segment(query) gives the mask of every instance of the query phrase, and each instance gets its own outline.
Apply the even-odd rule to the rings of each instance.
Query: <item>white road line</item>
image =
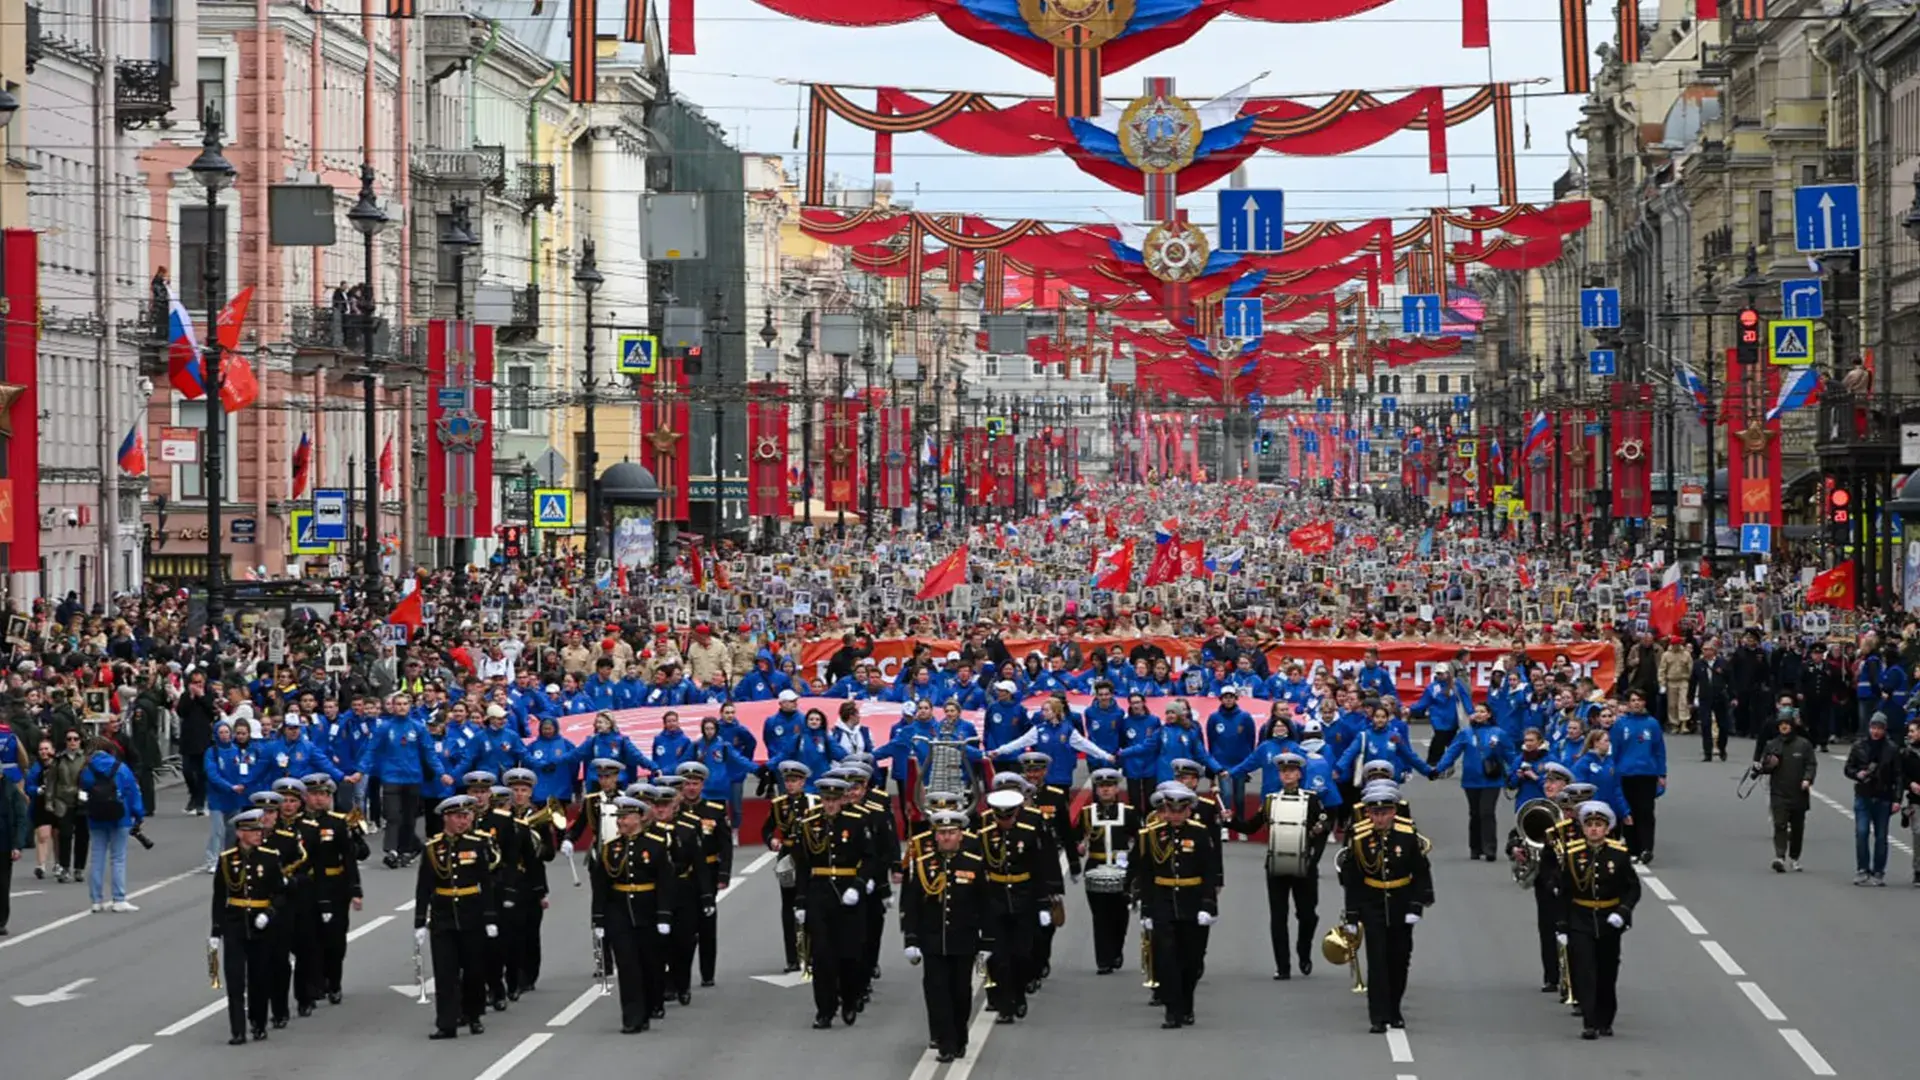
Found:
[[[737,872],[740,876],[749,875],[758,872],[777,857],[777,852],[765,851],[754,859],[743,869]]]
[[[44,925],[13,935],[0,941],[0,950],[11,947],[84,919],[93,913],[87,910],[62,917]],[[190,877],[199,876],[200,871],[188,871],[159,881],[142,889],[128,894],[128,901],[147,895],[167,886]]]
[[[354,941],[394,919],[392,915],[381,915],[350,931],[345,937],[348,942]]]
[[[71,1075],[67,1080],[92,1080],[151,1048],[151,1044],[133,1044],[89,1067]]]
[[[1741,981],[1736,984],[1761,1013],[1765,1019],[1771,1022],[1785,1022],[1788,1018],[1756,983],[1749,981]]]
[[[1397,1064],[1412,1063],[1414,1059],[1409,1040],[1404,1029],[1396,1028],[1390,1028],[1385,1034],[1385,1038],[1390,1050],[1393,1062]]]
[[[939,1065],[935,1051],[929,1049],[924,1052],[907,1080],[930,1080],[938,1069]]]
[[[406,912],[411,911],[415,908],[416,901],[411,899],[393,909],[397,912]]]
[[[148,895],[177,882],[184,880],[203,876],[203,872],[199,870],[190,870],[161,880],[131,893],[126,897],[130,901]]]
[[[1836,1076],[1835,1070],[1799,1030],[1792,1028],[1778,1029],[1782,1037],[1797,1054],[1814,1076]]]
[[[1669,910],[1691,935],[1704,937],[1707,933],[1706,927],[1684,906],[1675,904],[1669,906]]]
[[[969,1027],[967,1040],[968,1056],[958,1059],[950,1066],[947,1080],[967,1080],[994,1027],[994,1015],[982,1007],[977,1009],[975,1016]]]
[[[475,1080],[499,1080],[507,1075],[527,1057],[553,1037],[550,1033],[538,1032],[527,1036],[511,1050],[478,1076]]]
[[[1700,941],[1702,947],[1714,960],[1727,975],[1737,978],[1743,977],[1747,974],[1743,969],[1717,941],[1711,940]]]
[[[1395,1080],[1418,1080],[1417,1076],[1413,1074],[1396,1074]]]
[[[596,1001],[603,996],[600,984],[596,981],[546,1023],[548,1027],[566,1027]]]
[[[1660,879],[1650,874],[1642,873],[1641,878],[1643,886],[1650,891],[1659,899],[1664,902],[1671,903],[1676,900],[1676,896],[1665,885]]]
[[[10,892],[9,899],[15,899],[37,895],[41,895],[44,890],[29,890],[23,891]]]
[[[181,1020],[159,1030],[155,1033],[157,1037],[170,1037],[181,1033],[225,1009],[227,1004],[223,997],[205,1006]]]
[[[1855,819],[1855,814],[1851,807],[1819,791],[1812,791],[1811,794],[1825,805],[1846,817],[1850,821]],[[1889,821],[1888,838],[1890,846],[1900,851],[1911,855],[1914,851],[1908,843],[1897,838],[1892,820]],[[1836,756],[1836,760],[1846,760]]]

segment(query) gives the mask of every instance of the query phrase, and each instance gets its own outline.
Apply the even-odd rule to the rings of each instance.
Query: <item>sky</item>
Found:
[[[1565,134],[1577,120],[1582,98],[1559,95],[1559,6],[1539,0],[1491,0],[1492,49],[1460,48],[1460,0],[1396,0],[1366,15],[1334,23],[1284,25],[1219,18],[1187,42],[1104,79],[1107,95],[1137,93],[1145,76],[1171,76],[1180,95],[1197,104],[1262,75],[1255,94],[1303,98],[1317,92],[1539,79],[1539,84],[1516,88],[1515,119],[1522,200],[1544,203],[1570,162]],[[726,129],[743,151],[785,154],[790,174],[799,174],[795,127],[804,123],[802,86],[809,82],[1002,92],[1050,97],[1051,80],[928,19],[895,27],[845,28],[794,21],[748,0],[698,0],[698,53],[671,58],[673,87]],[[1332,158],[1287,157],[1262,151],[1248,163],[1248,187],[1284,189],[1290,227],[1316,220],[1415,215],[1424,207],[1482,205],[1497,201],[1491,112],[1449,131],[1449,174],[1428,174],[1424,132],[1403,132],[1358,153]],[[1141,215],[1140,197],[1108,188],[1056,153],[1023,159],[968,155],[920,134],[895,139],[894,191],[922,210],[1075,221],[1134,220]],[[872,184],[872,134],[830,120],[830,172],[849,188]],[[1195,221],[1211,222],[1215,200],[1210,192],[1184,197]],[[1597,43],[1612,38],[1611,18],[1595,15],[1590,38]],[[872,93],[852,93],[855,102],[871,106]]]

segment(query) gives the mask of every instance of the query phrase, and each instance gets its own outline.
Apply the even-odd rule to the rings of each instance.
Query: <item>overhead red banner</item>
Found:
[[[787,469],[790,432],[787,384],[776,382],[749,383],[748,421],[749,455],[748,498],[750,515],[762,517],[786,517],[791,511]]]
[[[914,478],[914,460],[912,452],[913,410],[911,406],[900,405],[883,407],[879,411],[880,428],[879,435],[880,496],[881,506],[887,509],[905,509],[912,505]]]
[[[684,522],[690,519],[691,408],[687,395],[688,381],[681,358],[669,355],[659,358],[656,374],[639,376],[639,435],[644,462],[653,473],[663,495],[657,507],[657,516],[660,521]]]
[[[1047,441],[1044,436],[1032,436],[1027,440],[1026,453],[1026,481],[1029,497],[1038,503],[1046,499],[1048,490]]]
[[[438,538],[469,538],[490,536],[493,529],[493,433],[488,429],[493,412],[494,327],[447,320],[429,321],[428,392],[428,469],[427,516],[430,536]]]
[[[0,485],[0,543],[9,544],[8,570],[18,573],[40,572],[40,460],[37,361],[38,314],[39,310],[37,234],[28,229],[6,229],[0,236],[0,259],[4,260],[5,297],[11,311],[0,330],[6,338],[4,381],[22,389],[7,408],[10,425],[5,456],[7,477]]]
[[[968,500],[977,505],[984,505],[990,500],[992,488],[991,473],[987,463],[988,441],[985,429],[980,427],[966,427],[961,432],[961,483]]]
[[[1014,437],[1010,434],[1002,434],[991,438],[991,467],[992,478],[991,505],[1003,508],[1012,508],[1016,503],[1016,449]]]
[[[1616,518],[1647,519],[1652,516],[1652,464],[1653,458],[1652,387],[1643,383],[1615,383],[1610,388],[1613,404],[1611,442],[1612,461],[1611,512]]]
[[[858,401],[837,400],[826,402],[823,407],[825,435],[823,446],[823,459],[826,475],[824,505],[827,510],[837,512],[856,512],[858,508],[858,428],[862,405]]]
[[[1770,364],[1742,365],[1735,360],[1736,350],[1728,348],[1725,355],[1728,474],[1728,522],[1734,527],[1744,524],[1768,524],[1777,529],[1784,524],[1780,481],[1781,472],[1780,419],[1768,421],[1764,417],[1779,393],[1779,369]]]

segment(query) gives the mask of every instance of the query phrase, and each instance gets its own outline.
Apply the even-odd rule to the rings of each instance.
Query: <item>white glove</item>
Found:
[[[794,909],[793,913],[796,926],[803,926],[806,922],[807,913],[805,909]]]
[[[323,924],[327,924],[331,922],[332,916],[332,912],[323,912],[321,915],[321,920]]]
[[[568,840],[563,840],[560,849],[562,856],[567,858],[571,858],[575,851],[574,847],[570,839]]]
[[[593,927],[592,934],[594,940],[599,941],[604,939],[604,927]]]
[[[77,792],[77,801],[81,803],[86,803],[89,798],[89,793],[83,789]]]
[[[487,924],[485,927],[485,934],[489,939],[498,938],[498,927],[494,924]]]
[[[1196,920],[1199,926],[1204,927],[1209,927],[1217,921],[1215,916],[1203,911],[1197,914]]]
[[[1357,925],[1349,923],[1343,926],[1343,930],[1348,937],[1352,937],[1358,935],[1359,929]]]
[[[865,891],[867,895],[871,895],[875,889],[875,881],[871,879],[867,879],[865,882]]]
[[[221,946],[221,938],[216,936],[208,938],[208,945],[209,951],[217,951]]]
[[[515,907],[515,902],[511,900],[504,900],[501,906],[505,909],[511,909]]]
[[[1557,946],[1565,947],[1568,943],[1568,935],[1565,933],[1557,933],[1554,935]]]
[[[1411,926],[1418,924],[1421,920],[1421,915],[1413,913],[1408,913],[1405,917],[1405,921],[1406,925]]]
[[[1051,911],[1042,909],[1038,914],[1039,924],[1044,928],[1052,926],[1052,918]]]
[[[909,946],[904,949],[904,954],[909,963],[916,966],[922,962],[922,952],[917,946]]]
[[[424,927],[417,927],[414,931],[414,936],[417,946],[425,947],[428,940],[428,930]]]
[[[983,951],[978,954],[978,961],[983,964],[988,963],[993,955],[991,951]]]
[[[1615,929],[1620,929],[1624,928],[1625,920],[1618,912],[1608,914],[1606,922]]]
[[[860,893],[855,888],[848,888],[843,893],[841,899],[843,906],[851,907],[857,905],[860,899]]]
[[[891,912],[891,898],[882,898],[880,902],[883,914]]]
[[[254,921],[254,925],[257,930],[265,930],[268,924],[269,920],[268,916],[263,913],[255,916]]]
[[[1148,917],[1141,917],[1140,924],[1143,931],[1151,931],[1153,928],[1153,920]]]
[[[656,924],[656,930],[659,935],[664,936],[671,934],[671,927],[670,923],[661,922]]]

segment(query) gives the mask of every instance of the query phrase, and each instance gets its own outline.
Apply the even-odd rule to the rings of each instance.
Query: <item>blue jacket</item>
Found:
[[[1580,755],[1571,766],[1576,782],[1593,784],[1596,790],[1595,798],[1609,804],[1614,810],[1619,821],[1624,825],[1629,809],[1619,784],[1615,763],[1611,756],[1603,757],[1590,753]]]
[[[330,720],[323,720],[310,729],[310,736],[342,775],[354,772],[373,727],[357,713],[340,713]]]
[[[777,671],[762,672],[756,668],[737,682],[733,689],[733,700],[740,702],[755,702],[775,699],[781,691],[789,688],[790,682],[787,676]]]
[[[1414,753],[1406,733],[1391,724],[1383,731],[1376,731],[1370,728],[1347,746],[1336,765],[1336,775],[1346,782],[1352,783],[1357,766],[1376,759],[1394,763],[1396,770],[1394,778],[1396,783],[1404,781],[1409,772],[1417,772],[1430,777],[1436,772]]]
[[[453,771],[456,777],[477,769],[491,772],[497,777],[503,777],[506,770],[521,766],[525,760],[526,745],[513,731],[503,728],[497,731],[487,729],[466,744],[460,761]]]
[[[709,771],[706,789],[724,795],[733,782],[743,780],[754,775],[757,769],[755,763],[722,737],[713,741],[699,740],[693,745],[694,759],[706,766]]]
[[[379,779],[383,785],[423,786],[429,778],[435,780],[446,771],[445,763],[431,745],[428,731],[422,722],[405,718],[383,717],[376,725],[363,749],[355,771]]]
[[[1666,751],[1662,725],[1648,713],[1623,713],[1617,718],[1611,734],[1616,773],[1620,776],[1647,776],[1664,777],[1667,773]]]
[[[1080,748],[1074,745],[1074,739],[1081,736],[1069,717],[1053,723],[1041,718],[1028,730],[1033,740],[1026,750],[1046,753],[1050,759],[1046,779],[1051,785],[1070,786],[1078,763]],[[1018,743],[1027,734],[1013,740]],[[989,749],[1000,749],[996,746]]]
[[[1435,772],[1444,772],[1457,761],[1462,763],[1460,779],[1462,789],[1473,790],[1504,787],[1511,764],[1510,752],[1517,750],[1517,745],[1497,724],[1473,724],[1451,742],[1435,767]],[[1497,768],[1493,777],[1486,775],[1489,761]]]
[[[1470,716],[1472,711],[1471,695],[1457,678],[1444,683],[1436,679],[1410,708],[1409,712],[1417,713],[1424,710],[1429,723],[1435,732],[1458,730],[1464,716]]]
[[[654,739],[651,760],[656,773],[672,773],[680,764],[694,759],[695,752],[692,739],[682,730],[663,731]]]
[[[423,799],[429,809],[438,801],[463,791],[460,775],[452,771],[451,762],[458,762],[464,751],[465,742],[450,726],[445,733],[437,738],[427,733],[424,744],[442,768],[424,779],[421,785]],[[443,785],[440,780],[441,775],[447,775],[453,783]]]
[[[689,704],[689,692],[691,688],[684,679],[678,682],[663,684],[656,684],[647,688],[643,694],[639,703],[641,707],[679,707]]]
[[[1311,685],[1305,679],[1289,679],[1282,675],[1275,675],[1266,683],[1265,694],[1269,700],[1282,701],[1297,705],[1303,703],[1311,692]]]
[[[1006,702],[994,701],[985,707],[983,744],[990,749],[1012,741],[1024,733],[1030,725],[1028,713],[1017,697]],[[1012,758],[997,758],[994,763],[1002,765],[1009,763]]]
[[[1140,715],[1127,714],[1119,731],[1121,738],[1120,751],[1116,752],[1123,774],[1129,779],[1144,779],[1152,777],[1157,767],[1157,762],[1149,759],[1127,757],[1124,750],[1148,741],[1162,725],[1160,718],[1148,712]]]
[[[1216,760],[1223,762],[1238,762],[1252,752],[1258,738],[1255,722],[1250,714],[1236,706],[1231,710],[1222,709],[1214,711],[1207,720],[1206,729],[1209,750]]]
[[[1117,699],[1104,709],[1096,702],[1088,705],[1082,712],[1082,719],[1088,738],[1110,754],[1116,754],[1122,746],[1122,733],[1125,726],[1126,714],[1124,704]]]
[[[607,733],[596,733],[580,746],[579,760],[586,766],[599,757],[622,762],[621,784],[626,784],[635,779],[635,767],[644,767],[650,772],[657,771],[651,760],[623,733],[616,731]]]
[[[1397,696],[1397,688],[1391,672],[1385,667],[1377,664],[1369,666],[1363,662],[1357,673],[1357,683],[1362,694],[1369,690],[1373,690],[1383,699]]]
[[[1509,687],[1506,683],[1495,687],[1488,692],[1486,699],[1488,707],[1496,723],[1516,744],[1524,732],[1531,707],[1531,692],[1525,681]]]
[[[903,718],[891,725],[886,742],[874,748],[871,752],[877,764],[887,767],[891,771],[890,775],[904,783],[908,776],[908,762],[914,759],[916,747],[914,736],[926,736],[930,733],[928,725],[916,719]]]
[[[251,743],[244,748],[233,742],[222,745],[217,740],[208,748],[203,763],[207,779],[207,800],[209,809],[225,814],[237,813],[248,808],[250,795],[265,786],[258,752]],[[232,790],[236,784],[245,789],[239,793]]]
[[[596,674],[585,679],[581,692],[592,704],[595,711],[604,710],[613,710],[624,707],[622,699],[624,695],[618,690],[618,681],[604,678]]]
[[[532,800],[541,804],[553,798],[571,802],[578,788],[582,749],[573,745],[563,737],[557,736],[538,738],[526,745],[522,765],[535,773],[535,783]]]
[[[531,734],[538,720],[559,714],[558,705],[539,687],[524,689],[516,686],[508,689],[509,706],[521,735]]]
[[[298,779],[317,771],[326,773],[337,782],[344,776],[327,757],[303,732],[295,740],[287,741],[283,734],[261,739],[253,744],[260,752],[264,779],[261,788],[270,788],[273,782],[288,777]]]
[[[1511,767],[1508,774],[1507,786],[1514,791],[1514,800],[1516,807],[1533,800],[1545,797],[1540,770],[1551,758],[1551,753],[1544,750],[1539,756],[1530,760],[1526,758],[1523,751],[1515,753],[1511,759]],[[1534,775],[1530,777],[1522,777],[1522,769],[1532,768]]]
[[[131,771],[111,754],[103,751],[96,751],[89,758],[78,777],[80,791],[87,792],[97,781],[112,777],[122,807],[122,814],[118,820],[110,824],[117,828],[130,828],[135,822],[143,820],[147,815],[139,786]],[[110,823],[94,822],[89,816],[89,825]],[[105,858],[106,852],[99,852],[96,857]]]
[[[814,781],[845,756],[846,750],[824,730],[806,730],[803,724],[802,730],[790,748],[792,758],[806,765],[812,771],[805,787],[809,791],[814,791]]]
[[[1349,745],[1371,726],[1367,716],[1363,711],[1357,710],[1338,714],[1333,722],[1323,726],[1322,735],[1326,744],[1324,753],[1330,764],[1338,761]]]
[[[1293,739],[1279,740],[1269,738],[1262,741],[1243,759],[1226,771],[1229,775],[1235,777],[1246,777],[1256,770],[1261,771],[1261,789],[1263,793],[1278,791],[1282,786],[1276,762],[1277,757],[1284,752],[1301,753],[1298,744]],[[1305,781],[1305,771],[1303,767],[1303,785]]]
[[[1180,757],[1192,760],[1214,773],[1224,772],[1224,767],[1205,748],[1200,728],[1192,725],[1177,725],[1162,723],[1140,742],[1121,751],[1119,756],[1129,775],[1136,775],[1135,768],[1161,782],[1174,779],[1172,762]]]
[[[723,719],[719,721],[717,729],[719,735],[741,755],[750,761],[754,758],[760,742],[738,719],[728,721]]]
[[[1861,663],[1856,684],[1856,695],[1859,700],[1867,701],[1876,700],[1881,696],[1880,682],[1883,671],[1883,661],[1879,655],[1869,654]]]
[[[792,757],[792,748],[804,724],[804,714],[797,708],[790,711],[777,708],[763,723],[761,742],[766,748],[766,760],[771,766]]]
[[[1342,806],[1344,801],[1334,774],[1334,765],[1320,753],[1305,754],[1306,763],[1303,769],[1302,788],[1320,796],[1323,807],[1330,810]]]

